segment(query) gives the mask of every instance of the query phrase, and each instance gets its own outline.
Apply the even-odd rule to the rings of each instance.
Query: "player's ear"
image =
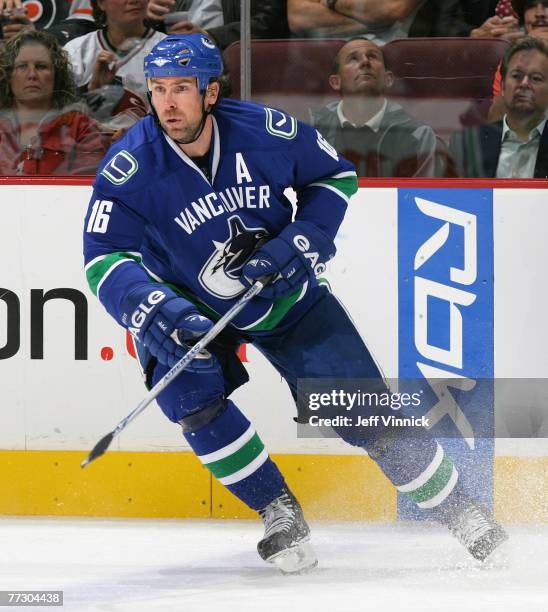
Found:
[[[220,90],[220,84],[217,80],[208,85],[205,96],[205,100],[207,104],[212,106],[216,103],[219,96]]]

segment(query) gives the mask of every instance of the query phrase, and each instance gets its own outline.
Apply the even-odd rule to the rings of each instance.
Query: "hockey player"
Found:
[[[379,370],[343,307],[317,279],[335,253],[334,240],[350,197],[357,189],[356,170],[313,129],[280,111],[254,104],[221,98],[219,79],[224,68],[219,50],[205,35],[172,35],[157,44],[144,61],[152,112],[114,145],[100,167],[85,222],[84,247],[87,278],[91,288],[110,314],[134,335],[148,386],[156,383],[212,325],[256,279],[269,274],[273,279],[235,319],[230,327],[157,397],[164,415],[182,427],[183,435],[201,461],[228,489],[263,518],[265,533],[258,545],[259,556],[288,572],[303,570],[317,563],[309,541],[310,532],[300,507],[254,429],[229,396],[248,377],[235,352],[241,342],[253,343],[282,375],[296,397],[298,378],[370,379],[378,390],[386,390]],[[337,432],[350,443],[365,448],[396,487],[447,524],[475,557],[484,559],[507,536],[484,511],[460,494],[457,470],[440,445],[423,430],[421,434],[381,427],[369,432],[343,428]],[[295,216],[283,190],[293,186],[298,199]]]

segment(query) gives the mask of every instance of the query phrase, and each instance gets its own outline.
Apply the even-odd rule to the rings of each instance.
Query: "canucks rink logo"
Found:
[[[246,288],[239,279],[242,268],[256,248],[259,241],[269,235],[265,228],[247,228],[240,217],[235,215],[228,219],[229,237],[223,242],[213,241],[215,249],[202,268],[199,275],[199,281],[203,288],[212,295],[221,299],[231,299],[242,293]]]

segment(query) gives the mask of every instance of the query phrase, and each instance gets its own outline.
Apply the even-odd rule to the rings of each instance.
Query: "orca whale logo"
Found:
[[[246,226],[240,217],[235,215],[227,219],[229,234],[228,238],[223,242],[213,241],[215,249],[202,268],[198,277],[201,285],[210,294],[220,299],[231,299],[243,293],[247,287],[240,282],[241,269],[256,249],[259,243],[269,235],[265,228],[250,228]]]

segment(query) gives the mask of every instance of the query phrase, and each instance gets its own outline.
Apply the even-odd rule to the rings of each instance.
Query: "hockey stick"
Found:
[[[242,296],[215,324],[154,386],[132,412],[127,415],[112,431],[99,440],[89,454],[81,463],[82,468],[86,467],[90,462],[101,456],[106,452],[112,441],[119,434],[173,381],[175,377],[189,365],[196,356],[200,352],[209,344],[264,287],[271,280],[271,276],[259,278]]]

